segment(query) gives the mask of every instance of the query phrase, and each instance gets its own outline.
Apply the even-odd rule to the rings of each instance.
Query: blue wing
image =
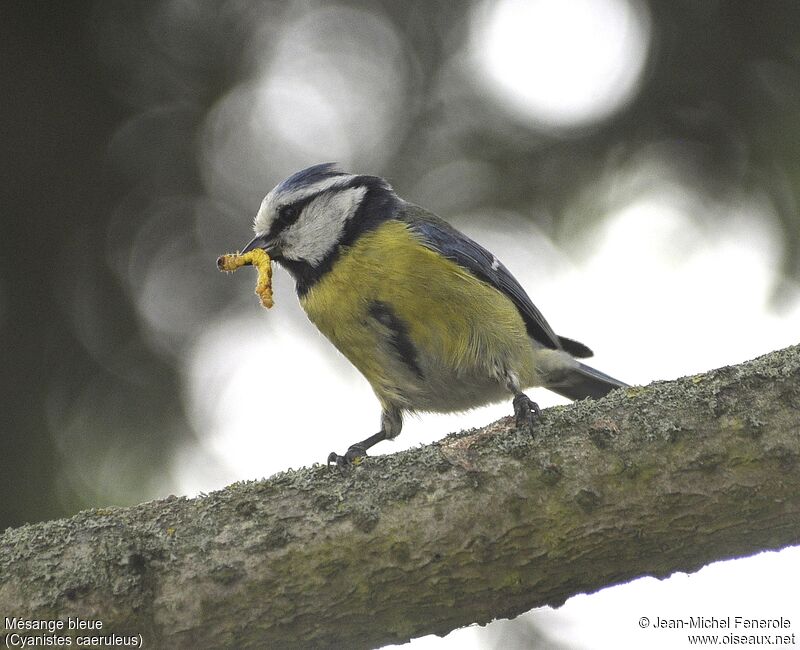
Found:
[[[403,219],[422,240],[425,245],[460,265],[477,277],[505,294],[515,305],[523,318],[529,336],[543,346],[552,349],[564,349],[575,356],[591,356],[591,351],[581,344],[557,336],[521,286],[508,270],[494,255],[438,217],[416,206],[408,205]]]

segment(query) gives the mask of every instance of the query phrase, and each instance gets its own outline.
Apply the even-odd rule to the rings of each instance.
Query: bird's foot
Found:
[[[360,444],[355,444],[350,446],[344,455],[339,455],[335,452],[331,452],[327,459],[328,466],[334,463],[337,467],[342,468],[360,464],[367,455],[366,448]]]
[[[541,412],[539,406],[525,394],[521,393],[514,397],[513,403],[516,425],[517,429],[526,429],[532,437],[534,434],[534,416],[539,417]]]

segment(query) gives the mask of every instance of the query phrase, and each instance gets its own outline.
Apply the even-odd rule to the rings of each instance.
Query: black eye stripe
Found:
[[[327,189],[289,204],[284,205],[278,208],[278,213],[270,228],[268,235],[272,239],[298,221],[303,211],[308,204],[325,194],[336,193],[355,188],[362,187],[370,187],[364,179],[370,177],[355,176],[349,183]]]
[[[316,197],[315,195],[290,204],[284,205],[278,209],[278,214],[270,228],[269,237],[273,238],[290,226],[297,222],[303,210],[308,203]]]
[[[302,210],[300,206],[296,203],[287,205],[280,208],[278,216],[278,220],[279,220],[286,225],[290,225],[296,222],[299,217]]]

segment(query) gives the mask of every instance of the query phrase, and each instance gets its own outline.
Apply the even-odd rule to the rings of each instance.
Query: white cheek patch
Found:
[[[282,255],[289,259],[303,261],[313,265],[318,264],[333,250],[340,240],[346,224],[354,215],[366,192],[365,186],[324,193],[308,204],[297,222],[286,230],[283,235]]]

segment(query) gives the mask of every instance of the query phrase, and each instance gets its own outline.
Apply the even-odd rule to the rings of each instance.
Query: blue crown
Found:
[[[293,174],[279,184],[276,189],[281,193],[289,192],[331,177],[348,175],[337,167],[337,163],[321,163],[299,171]]]

